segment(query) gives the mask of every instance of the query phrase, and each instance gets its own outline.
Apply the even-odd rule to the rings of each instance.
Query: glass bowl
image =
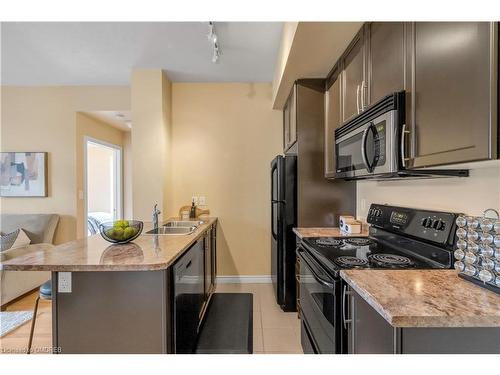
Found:
[[[99,225],[100,235],[106,240],[112,243],[119,243],[121,244],[130,242],[137,238],[141,233],[143,229],[143,222],[134,220],[118,220],[116,221],[103,223]]]

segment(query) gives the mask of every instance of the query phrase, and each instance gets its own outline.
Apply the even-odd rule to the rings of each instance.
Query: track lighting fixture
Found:
[[[219,58],[221,54],[220,47],[219,49],[218,37],[216,33],[215,26],[214,22],[208,22],[209,26],[209,32],[207,36],[209,41],[213,44],[213,50],[212,61],[213,63],[217,63]]]

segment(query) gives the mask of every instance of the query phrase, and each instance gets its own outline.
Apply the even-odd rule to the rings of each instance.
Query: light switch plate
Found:
[[[58,292],[61,293],[71,293],[72,291],[72,276],[71,272],[59,272],[58,275]]]
[[[204,196],[200,196],[198,200],[198,204],[201,206],[205,206],[206,204],[206,197]]]

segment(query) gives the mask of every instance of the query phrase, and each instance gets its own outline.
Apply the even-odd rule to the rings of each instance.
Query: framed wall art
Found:
[[[5,197],[47,197],[47,152],[0,152],[0,196]]]

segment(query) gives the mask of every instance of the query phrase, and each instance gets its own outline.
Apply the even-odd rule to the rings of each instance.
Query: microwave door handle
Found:
[[[406,124],[403,124],[401,131],[400,143],[400,147],[401,163],[403,169],[407,168],[406,167],[406,164],[405,147],[406,134],[409,134],[409,132],[410,131],[406,130]]]
[[[361,141],[361,153],[362,159],[366,169],[370,174],[371,172],[371,168],[369,164],[368,163],[366,155],[366,139],[371,126],[371,125],[364,130]]]

